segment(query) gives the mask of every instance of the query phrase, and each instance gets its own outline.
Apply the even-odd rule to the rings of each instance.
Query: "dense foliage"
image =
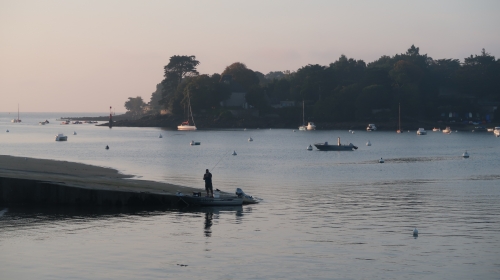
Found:
[[[457,59],[433,59],[425,54],[420,54],[419,48],[412,45],[405,53],[381,57],[377,60],[367,64],[362,60],[356,60],[343,55],[336,61],[327,66],[317,65],[306,65],[294,72],[286,71],[274,71],[265,75],[247,68],[243,63],[237,62],[227,66],[221,74],[199,75],[195,68],[199,63],[194,56],[173,56],[165,69],[165,78],[162,82],[161,98],[160,102],[164,108],[174,114],[182,114],[188,97],[190,98],[194,113],[206,110],[220,108],[220,102],[231,97],[231,88],[220,79],[228,74],[245,89],[247,103],[263,113],[275,113],[291,117],[289,108],[280,108],[280,101],[295,101],[295,112],[301,112],[301,103],[305,101],[307,117],[316,121],[392,120],[397,118],[399,105],[404,117],[412,119],[439,119],[452,117],[457,118],[489,118],[493,107],[500,105],[500,61],[483,49],[480,55],[472,55],[464,59],[463,64]],[[151,97],[158,101],[158,92]]]

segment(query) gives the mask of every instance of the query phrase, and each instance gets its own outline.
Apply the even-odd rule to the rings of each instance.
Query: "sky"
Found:
[[[360,0],[356,1],[316,0],[303,1],[285,0],[218,1],[118,0],[0,0],[0,112],[16,112],[18,104],[23,112],[106,112],[111,105],[117,112],[125,111],[124,104],[128,97],[141,96],[147,103],[163,77],[163,68],[173,55],[194,55],[199,62],[198,71],[202,74],[220,73],[233,62],[244,62],[248,68],[266,74],[271,71],[296,70],[309,64],[329,65],[342,55],[369,63],[383,56],[404,53],[413,44],[423,53],[435,59],[449,58],[460,59],[481,53],[481,49],[500,59],[500,0],[421,0],[417,1],[395,0]]]

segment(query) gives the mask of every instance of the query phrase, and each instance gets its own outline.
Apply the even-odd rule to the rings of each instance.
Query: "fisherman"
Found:
[[[207,194],[208,197],[213,197],[213,191],[212,178],[212,174],[208,171],[210,170],[206,169],[206,173],[204,175],[203,179],[205,182],[205,187]]]

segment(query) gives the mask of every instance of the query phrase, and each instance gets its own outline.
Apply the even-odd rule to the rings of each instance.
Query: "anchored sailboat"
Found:
[[[401,114],[400,106],[400,102],[399,105],[399,111],[398,124],[399,122],[397,133],[402,133],[403,131],[401,129],[401,121],[400,112]]]
[[[305,123],[305,119],[304,104],[304,100],[303,103],[303,121],[301,126],[299,126],[299,130],[302,131],[308,130],[307,129],[307,125]]]
[[[188,92],[188,116],[187,121],[183,122],[177,127],[179,131],[180,130],[187,131],[193,130],[197,130],[192,113],[192,109],[191,108],[189,90]],[[191,120],[193,125],[191,125],[190,120]]]
[[[21,121],[21,119],[19,117],[19,103],[18,106],[18,114],[17,119],[12,119],[11,122],[14,123],[20,123]]]

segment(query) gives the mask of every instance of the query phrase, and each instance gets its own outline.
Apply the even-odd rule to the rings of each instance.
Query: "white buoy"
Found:
[[[244,128],[244,132],[245,131],[248,129]]]
[[[454,132],[457,133],[459,131],[457,130]]]
[[[467,149],[463,154],[463,156],[462,154],[463,158],[469,158],[469,154],[467,153]]]
[[[379,163],[384,163],[384,162],[383,158],[380,158]]]
[[[310,151],[313,150],[312,146],[310,144],[306,149]]]
[[[366,144],[366,146],[371,146],[371,142],[369,140]]]
[[[418,229],[416,228],[414,228],[413,233],[413,237],[418,237]]]
[[[254,141],[253,140],[251,137],[247,140],[250,142]]]
[[[73,135],[77,135],[76,130],[75,132],[74,130]]]
[[[237,154],[234,150],[232,154],[234,156],[236,156]]]
[[[410,130],[407,131],[410,132]]]
[[[160,133],[159,138],[162,138],[162,134],[161,135]]]

